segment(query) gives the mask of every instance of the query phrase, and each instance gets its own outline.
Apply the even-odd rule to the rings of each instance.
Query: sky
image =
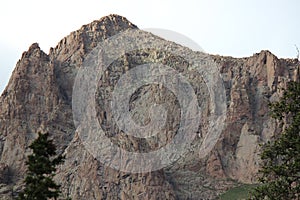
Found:
[[[300,0],[294,0],[180,0],[153,0],[149,1],[141,0],[86,0],[82,1],[54,0],[50,1],[32,0],[1,0],[0,5],[0,55],[0,94],[3,91],[17,62],[20,58],[22,53],[27,50],[32,43],[37,42],[43,51],[49,53],[50,47],[55,47],[61,39],[82,26],[109,14],[120,14],[142,29],[155,28],[165,29],[177,32],[191,39],[199,45],[208,53],[237,57],[249,56],[267,49],[280,58],[296,58],[297,54],[296,46],[300,47]]]

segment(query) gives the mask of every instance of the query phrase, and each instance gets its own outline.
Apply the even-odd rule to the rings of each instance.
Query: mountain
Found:
[[[63,193],[75,199],[214,199],[223,192],[241,183],[255,183],[260,162],[259,155],[260,145],[280,133],[284,125],[270,118],[267,103],[278,100],[288,81],[298,79],[300,62],[296,59],[279,59],[269,51],[263,51],[246,58],[236,58],[193,52],[189,49],[140,30],[125,18],[117,15],[110,15],[83,26],[61,40],[55,48],[51,48],[49,54],[44,53],[36,42],[31,45],[18,62],[6,88],[0,98],[0,199],[10,199],[22,189],[24,175],[26,171],[25,160],[30,153],[28,146],[36,137],[38,131],[48,131],[58,148],[59,153],[63,153],[66,157],[65,163],[59,167],[55,179],[62,187]],[[124,53],[110,64],[104,77],[98,82],[95,100],[98,120],[107,135],[114,144],[131,152],[149,152],[166,145],[177,134],[181,113],[179,103],[174,93],[158,84],[147,84],[135,91],[130,100],[130,109],[133,117],[139,124],[146,125],[150,122],[148,113],[152,104],[163,104],[168,115],[167,121],[158,138],[142,139],[123,133],[113,121],[109,98],[117,82],[123,74],[137,66],[147,63],[160,63],[170,66],[184,75],[188,75],[202,110],[199,129],[187,152],[171,165],[153,171],[137,173],[123,172],[109,167],[94,156],[85,144],[81,127],[77,125],[74,116],[74,84],[82,66],[98,44],[115,35],[130,30],[134,31],[132,37],[143,43],[157,39],[165,49],[156,49],[146,48]],[[226,118],[221,134],[213,148],[207,155],[201,156],[200,148],[208,128],[212,109],[206,84],[206,80],[195,73],[189,73],[191,66],[184,58],[189,55],[207,56],[219,66],[226,96]],[[169,50],[176,49],[181,54],[173,55]],[[109,49],[109,53],[113,54],[116,49]]]

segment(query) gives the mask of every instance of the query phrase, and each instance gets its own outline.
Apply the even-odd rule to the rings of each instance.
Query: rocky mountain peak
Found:
[[[26,171],[25,161],[28,154],[28,146],[36,136],[38,130],[43,129],[48,131],[58,147],[58,151],[66,156],[66,161],[57,171],[56,181],[62,185],[63,193],[75,199],[212,199],[216,199],[221,192],[239,183],[255,183],[260,161],[258,154],[260,150],[259,144],[268,140],[281,131],[282,125],[271,119],[269,115],[268,105],[269,101],[276,101],[281,94],[280,88],[284,88],[289,80],[294,80],[299,77],[299,61],[292,59],[279,59],[269,51],[263,51],[250,57],[242,58],[211,56],[219,66],[226,91],[227,117],[223,132],[213,150],[204,158],[199,157],[199,148],[201,144],[201,134],[206,132],[210,112],[208,103],[202,102],[203,115],[198,136],[192,144],[188,153],[170,166],[163,169],[147,173],[128,173],[109,168],[103,163],[95,159],[85,147],[79,136],[81,132],[74,126],[72,108],[72,92],[75,78],[86,56],[98,43],[111,36],[129,29],[138,28],[121,15],[110,15],[83,26],[78,30],[71,33],[60,41],[57,46],[51,49],[49,55],[45,54],[35,42],[25,53],[17,64],[7,87],[0,99],[0,196],[9,199],[22,189],[22,180]],[[180,70],[183,75],[189,70],[181,59],[163,52],[152,51],[130,54],[114,63],[107,77],[103,78],[96,99],[98,103],[97,112],[100,122],[114,142],[125,149],[135,150],[141,148],[155,147],[157,143],[153,140],[147,141],[141,141],[121,133],[114,124],[108,124],[112,119],[108,99],[116,81],[125,71],[138,65],[147,62],[156,62],[166,64]],[[137,91],[130,100],[134,118],[147,121],[148,107],[156,103],[164,103],[171,116],[164,131],[160,133],[162,143],[172,140],[173,128],[178,126],[179,107],[173,94],[165,89],[157,86],[145,86]],[[190,74],[188,79],[196,89],[196,93],[204,99],[208,96],[202,93],[207,91],[202,79],[195,74]],[[166,43],[166,49],[172,44]]]
[[[131,28],[138,28],[136,27],[138,26],[134,25],[124,17],[114,14],[110,14],[112,15],[105,16],[98,20],[96,20],[86,25],[84,25],[79,29],[86,32],[96,32],[100,31],[101,32],[105,30],[108,30],[114,27]]]
[[[129,29],[135,29],[138,27],[133,24],[124,17],[117,15],[113,14],[101,18],[83,26],[78,30],[71,33],[67,37],[63,38],[55,48],[51,48],[50,55],[57,56],[60,54],[62,49],[68,50],[72,52],[72,49],[69,49],[72,45],[75,49],[75,46],[81,46],[88,51],[98,43],[104,39],[109,37],[119,32]]]
[[[29,49],[22,54],[21,60],[24,59],[28,59],[32,57],[40,58],[44,59],[48,59],[48,55],[43,51],[40,48],[38,43],[33,43],[29,48]]]
[[[22,57],[28,58],[29,57],[35,52],[33,51],[40,51],[40,48],[38,43],[33,43],[26,52],[25,51]]]

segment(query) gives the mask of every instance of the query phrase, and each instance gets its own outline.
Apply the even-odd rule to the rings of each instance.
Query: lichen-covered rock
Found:
[[[258,154],[260,150],[259,144],[268,140],[280,132],[282,125],[269,117],[268,102],[278,100],[287,82],[299,78],[299,61],[290,59],[279,59],[268,51],[263,51],[248,58],[236,58],[211,55],[210,57],[219,65],[226,90],[227,104],[227,116],[225,126],[220,138],[212,152],[204,158],[199,158],[199,148],[206,130],[210,112],[209,95],[204,81],[197,74],[189,73],[188,64],[182,58],[171,55],[167,50],[173,48],[174,44],[170,42],[166,45],[166,50],[143,49],[139,52],[126,53],[109,66],[107,74],[99,83],[96,98],[99,123],[105,127],[106,134],[116,144],[129,151],[145,152],[155,150],[168,143],[176,133],[180,116],[180,108],[173,93],[166,88],[159,85],[146,85],[135,92],[129,102],[133,118],[137,123],[146,124],[149,120],[148,112],[152,104],[164,104],[169,117],[165,128],[158,136],[159,141],[152,139],[141,140],[123,133],[115,126],[109,107],[108,99],[115,83],[122,74],[140,64],[151,62],[155,62],[170,66],[187,75],[197,94],[202,111],[201,126],[198,134],[187,153],[169,167],[152,172],[138,174],[121,172],[108,167],[96,159],[86,150],[73,121],[72,106],[72,93],[74,81],[77,73],[88,53],[101,41],[116,34],[129,29],[138,28],[122,16],[111,15],[86,25],[62,39],[56,47],[51,49],[48,56],[34,43],[18,62],[9,82],[0,99],[0,196],[9,199],[22,189],[22,180],[26,171],[25,160],[30,153],[28,146],[37,135],[38,130],[48,131],[58,147],[58,151],[66,156],[65,164],[59,165],[55,179],[62,187],[63,194],[76,199],[214,199],[223,191],[233,186],[235,181],[246,183],[255,183],[260,161]],[[181,47],[182,55],[192,52],[186,48]]]

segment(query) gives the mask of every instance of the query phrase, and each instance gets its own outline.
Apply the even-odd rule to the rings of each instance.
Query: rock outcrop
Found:
[[[197,136],[187,154],[171,165],[160,170],[146,173],[136,173],[121,172],[108,167],[96,159],[86,150],[73,121],[72,104],[72,93],[75,77],[85,58],[99,42],[116,34],[131,29],[138,28],[122,16],[111,15],[88,24],[61,40],[55,48],[51,48],[49,54],[44,53],[37,44],[33,44],[22,56],[18,62],[9,82],[0,99],[0,196],[9,199],[16,195],[22,188],[22,180],[26,171],[25,160],[29,153],[28,146],[37,135],[38,130],[48,131],[58,147],[58,152],[66,155],[66,162],[58,167],[56,181],[61,184],[64,195],[79,199],[214,199],[222,192],[233,186],[236,182],[247,183],[255,183],[260,161],[258,154],[260,150],[259,144],[268,140],[280,132],[282,125],[269,117],[268,102],[277,101],[288,81],[298,79],[300,63],[295,59],[279,59],[268,51],[263,51],[247,58],[236,58],[211,55],[211,59],[218,63],[226,91],[227,102],[227,116],[224,129],[219,140],[212,151],[204,158],[200,158],[198,150],[201,143],[201,136]],[[147,49],[140,52],[132,52],[124,55],[109,67],[110,76],[103,78],[97,91],[97,112],[100,124],[106,127],[113,122],[109,108],[109,103],[106,91],[111,91],[116,81],[125,71],[143,63],[152,62],[162,63],[174,67],[183,74],[188,72],[188,66],[182,58],[175,57],[167,52]],[[133,118],[141,124],[146,124],[148,119],[147,114],[152,104],[164,104],[168,114],[173,117],[168,118],[166,132],[160,133],[161,145],[166,145],[176,133],[176,128],[179,123],[180,109],[173,94],[165,88],[158,85],[147,85],[138,91],[130,101]],[[142,140],[122,134],[116,127],[111,125],[106,129],[106,133],[114,143],[129,151],[149,151],[160,147],[155,140]],[[210,107],[207,101],[208,96],[204,81],[192,74],[189,79],[201,98],[200,104],[203,111],[201,132],[205,132],[205,124],[207,124]],[[190,51],[182,46],[182,51]],[[174,44],[169,42],[170,48]]]

